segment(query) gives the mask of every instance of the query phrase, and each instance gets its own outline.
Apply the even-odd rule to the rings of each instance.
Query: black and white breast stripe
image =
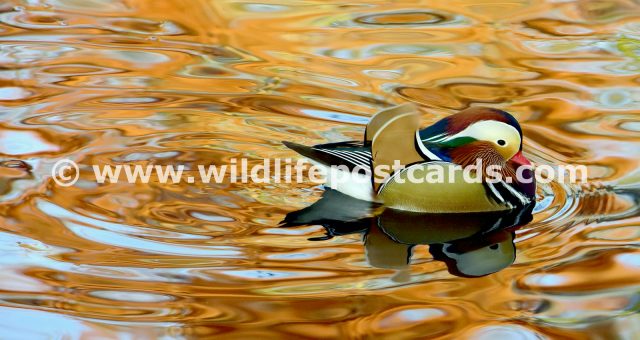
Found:
[[[499,203],[505,203],[511,206],[522,206],[530,203],[530,200],[523,194],[518,191],[511,185],[503,181],[500,181],[496,183],[485,182],[486,186],[489,190],[488,190],[492,197]]]
[[[421,140],[420,137],[419,130],[417,130],[415,136],[415,144],[417,148],[417,150],[425,160],[441,160],[441,158],[436,155],[431,151],[424,145],[423,141],[424,141],[428,140],[426,139]]]

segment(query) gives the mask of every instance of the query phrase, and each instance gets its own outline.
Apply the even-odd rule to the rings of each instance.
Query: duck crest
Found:
[[[450,116],[447,122],[447,131],[451,134],[459,133],[465,129],[470,125],[476,122],[484,120],[491,120],[508,124],[517,129],[520,134],[522,134],[520,127],[515,118],[507,112],[495,108],[473,107],[462,111],[452,116]]]
[[[459,112],[455,114],[441,119],[430,126],[420,131],[420,139],[424,142],[431,142],[438,141],[447,136],[458,134],[473,124],[482,121],[494,121],[504,123],[509,125],[516,129],[522,137],[522,130],[516,119],[510,114],[504,111],[495,108],[477,107],[472,107]]]

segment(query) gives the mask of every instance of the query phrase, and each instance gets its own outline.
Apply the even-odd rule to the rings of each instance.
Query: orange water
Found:
[[[266,3],[225,0],[6,0],[0,3],[0,236],[0,337],[116,338],[120,336],[184,338],[223,335],[236,338],[420,337],[533,339],[537,337],[564,338],[631,339],[639,335],[640,267],[638,202],[640,198],[640,5],[636,0],[554,1],[270,1]],[[420,103],[426,122],[475,104],[497,107],[513,113],[524,124],[526,154],[538,164],[583,164],[589,166],[589,183],[580,185],[553,184],[541,186],[534,221],[515,232],[518,254],[514,265],[494,274],[474,279],[451,276],[443,262],[433,260],[425,245],[415,247],[411,265],[399,280],[397,270],[377,267],[367,261],[360,234],[351,234],[316,243],[307,239],[324,235],[322,227],[277,228],[285,214],[315,202],[322,190],[312,184],[95,184],[90,178],[90,164],[222,164],[237,156],[257,162],[266,157],[295,157],[279,143],[282,139],[308,144],[359,138],[368,118],[379,109],[408,101]],[[49,175],[52,164],[67,157],[81,164],[81,180],[71,188],[55,185]]]

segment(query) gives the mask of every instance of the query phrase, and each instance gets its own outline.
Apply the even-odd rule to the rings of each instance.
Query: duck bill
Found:
[[[515,163],[520,166],[532,166],[532,163],[523,155],[522,151],[518,151],[510,160],[510,161]]]

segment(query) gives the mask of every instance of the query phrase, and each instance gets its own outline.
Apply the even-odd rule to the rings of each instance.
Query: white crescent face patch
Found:
[[[461,137],[470,137],[479,140],[490,142],[494,145],[495,149],[507,160],[511,158],[519,151],[521,142],[520,134],[517,129],[510,125],[505,123],[493,120],[484,120],[473,123],[459,133],[449,136],[442,141],[446,141]]]

